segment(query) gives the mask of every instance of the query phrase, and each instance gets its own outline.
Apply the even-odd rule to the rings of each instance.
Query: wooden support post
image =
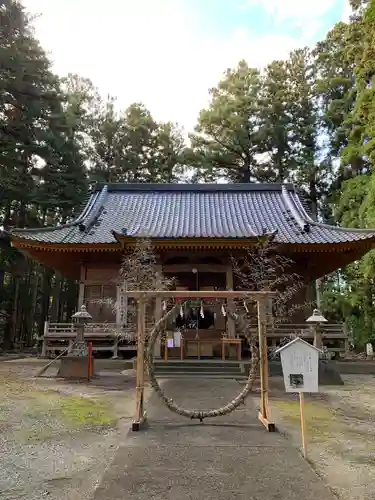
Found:
[[[116,336],[114,340],[113,350],[113,354],[112,359],[118,359],[118,348],[119,338],[116,332]]]
[[[226,275],[226,285],[227,289],[232,290],[234,289],[233,274],[232,264],[230,263],[227,268]],[[235,322],[233,318],[229,315],[227,315],[227,332],[229,337],[235,337]],[[228,308],[232,311],[234,310],[233,305],[233,299],[227,299]]]
[[[92,342],[88,343],[88,379],[90,380],[93,375],[93,359],[92,346]]]
[[[300,411],[301,429],[302,445],[302,449],[303,455],[306,460],[307,457],[307,441],[306,434],[305,415],[304,394],[303,392],[299,392]]]
[[[162,297],[156,297],[155,300],[154,321],[156,323],[161,319],[162,315]],[[154,345],[154,358],[159,359],[161,358],[161,336],[159,335]]]
[[[258,319],[259,341],[260,369],[261,402],[260,407],[260,411],[258,415],[259,419],[269,432],[275,432],[275,424],[269,421],[268,389],[268,360],[267,337],[266,325],[267,325],[266,303],[264,298],[260,298],[258,301]]]
[[[84,305],[85,282],[86,274],[86,270],[85,266],[81,263],[80,272],[79,292],[78,295],[78,310],[80,310],[81,306]]]
[[[121,331],[122,325],[122,305],[123,307],[121,292],[121,287],[120,285],[116,285],[116,320],[115,318],[116,324],[116,328],[120,331]]]
[[[168,359],[168,338],[167,336],[165,340],[164,355],[164,360],[167,361]]]
[[[184,358],[184,345],[185,341],[183,335],[181,335],[180,346],[180,359],[183,360]]]
[[[140,297],[138,300],[137,309],[137,361],[136,384],[136,414],[135,419],[132,424],[132,431],[139,431],[146,419],[146,415],[144,411],[144,377],[145,365],[144,361],[145,345],[145,333],[146,301],[144,297]]]
[[[163,297],[159,296],[155,297],[154,321],[156,324],[162,316],[162,298]],[[159,335],[154,345],[154,350],[153,354],[155,359],[161,358],[161,336]],[[161,265],[159,257],[156,257],[156,267],[159,284],[161,284],[163,273],[162,265]]]
[[[47,341],[46,336],[48,333],[48,329],[49,323],[50,322],[46,321],[44,323],[44,330],[42,347],[42,351],[41,355],[43,358],[47,357]]]
[[[68,344],[68,353],[69,355],[72,351],[74,345],[74,341],[73,339],[69,339]]]

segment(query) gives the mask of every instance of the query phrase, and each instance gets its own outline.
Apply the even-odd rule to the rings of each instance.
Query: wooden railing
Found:
[[[118,356],[119,351],[136,351],[136,337],[135,328],[130,326],[126,327],[120,326],[115,323],[101,322],[103,323],[89,323],[85,326],[84,335],[85,340],[93,343],[93,351],[112,351],[114,357]],[[74,323],[55,323],[45,322],[42,351],[42,356],[48,357],[71,347],[77,334]],[[146,340],[147,338],[147,333],[153,325],[149,324],[146,327]]]
[[[268,326],[267,331],[267,338],[275,338],[286,337],[293,334],[300,336],[303,338],[313,338],[314,334],[313,329],[309,324],[290,324],[285,323],[274,326]],[[327,324],[322,325],[322,330],[326,339],[347,339],[348,335],[345,324]],[[256,333],[258,327],[254,324],[252,328],[254,333]]]
[[[136,335],[134,327],[124,327],[120,326],[115,323],[106,323],[90,323],[86,325],[84,335],[86,340],[93,342],[93,351],[111,351],[116,358],[121,351],[136,351]],[[65,349],[73,344],[76,333],[75,327],[73,323],[52,323],[46,322],[44,331],[42,355],[47,357]],[[267,332],[267,336],[272,344],[276,345],[277,341],[294,334],[296,334],[307,340],[312,340],[314,335],[312,328],[306,324],[279,324],[276,326],[268,326]],[[349,346],[349,339],[344,324],[326,324],[323,328],[324,333],[323,337],[323,341],[329,351],[346,352]],[[254,324],[252,328],[255,336],[257,334],[257,325]],[[152,324],[147,324],[146,341],[147,339],[147,333],[152,328]]]

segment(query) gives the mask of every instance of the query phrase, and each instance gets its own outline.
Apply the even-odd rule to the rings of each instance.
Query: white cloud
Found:
[[[251,7],[252,6],[258,5],[265,9],[269,14],[275,16],[278,22],[292,21],[295,24],[304,27],[307,22],[311,22],[324,15],[335,4],[335,0],[315,0],[311,1],[305,0],[247,0],[247,5]]]
[[[156,119],[177,121],[188,130],[193,130],[199,110],[207,104],[209,88],[216,85],[224,70],[237,64],[243,57],[252,65],[260,67],[275,58],[285,57],[290,50],[304,44],[304,40],[296,40],[286,35],[267,34],[254,38],[247,30],[238,29],[227,36],[210,32],[191,11],[188,0],[70,0],[24,0],[24,4],[30,11],[43,14],[36,22],[36,33],[45,49],[52,55],[55,71],[62,75],[71,71],[90,78],[103,94],[109,93],[118,97],[119,104],[124,107],[135,101],[141,101],[148,107]],[[304,0],[292,0],[293,4],[310,4]],[[271,9],[271,0],[262,0],[268,3]],[[275,5],[282,0],[273,0]]]
[[[345,0],[343,9],[341,21],[346,22],[348,22],[350,17],[352,13],[352,9],[350,5],[349,0]]]

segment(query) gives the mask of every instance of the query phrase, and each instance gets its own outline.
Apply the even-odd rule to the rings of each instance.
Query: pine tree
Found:
[[[257,155],[265,151],[260,146],[260,122],[258,96],[261,89],[261,79],[259,71],[249,67],[245,61],[241,61],[236,68],[227,70],[219,84],[210,90],[211,100],[209,107],[200,112],[195,134],[191,135],[191,148],[187,155],[188,159],[195,167],[197,177],[209,181],[222,177],[234,182],[253,182],[260,179]]]

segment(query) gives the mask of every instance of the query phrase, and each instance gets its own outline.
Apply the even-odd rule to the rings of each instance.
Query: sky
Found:
[[[178,122],[186,132],[193,131],[199,111],[208,104],[208,89],[216,85],[227,68],[236,66],[241,59],[246,59],[250,65],[261,68],[274,59],[287,57],[290,50],[313,43],[322,38],[336,22],[347,19],[349,15],[348,0],[104,0],[22,0],[28,11],[39,15],[35,22],[36,35],[53,62],[53,69],[61,76],[71,72],[91,79],[103,95],[110,94],[117,97],[119,107],[124,108],[134,102],[143,102],[157,120]]]

